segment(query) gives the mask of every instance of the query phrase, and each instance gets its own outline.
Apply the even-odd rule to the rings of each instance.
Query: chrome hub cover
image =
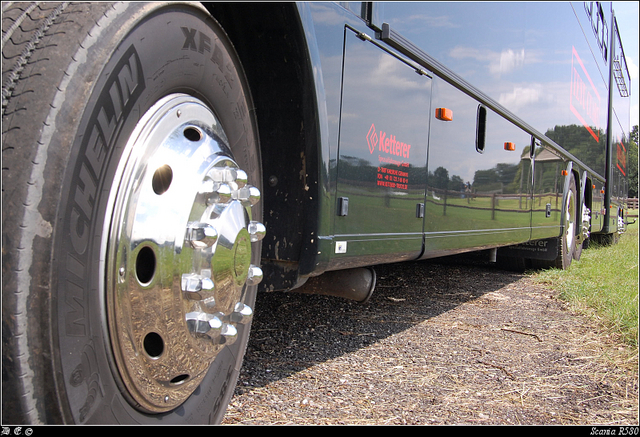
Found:
[[[590,234],[591,211],[583,202],[582,209],[582,215],[581,232],[579,235],[579,242],[581,243],[589,239]]]
[[[126,147],[110,192],[111,222],[106,225],[103,243],[107,320],[115,364],[131,401],[144,411],[155,413],[169,411],[184,402],[199,385],[222,348],[235,342],[240,326],[250,321],[253,311],[244,301],[247,288],[260,282],[262,275],[260,268],[252,263],[253,245],[265,236],[265,226],[252,219],[252,206],[261,199],[259,190],[248,183],[247,174],[234,162],[225,133],[214,114],[199,99],[177,93],[162,99],[145,114],[138,124]]]
[[[576,219],[574,213],[576,209],[575,206],[575,198],[573,193],[574,192],[570,191],[567,193],[567,197],[565,207],[565,224],[564,229],[565,247],[565,251],[570,251],[574,246]]]

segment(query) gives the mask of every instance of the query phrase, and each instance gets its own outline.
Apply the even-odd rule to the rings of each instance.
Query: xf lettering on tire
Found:
[[[187,27],[181,27],[184,39],[182,50],[188,50],[200,53],[200,54],[209,53],[211,54],[209,60],[215,64],[216,64],[220,72],[226,80],[226,84],[232,89],[234,86],[234,79],[230,73],[233,69],[232,65],[228,63],[225,68],[225,63],[223,53],[218,44],[213,43],[212,38],[199,30]]]

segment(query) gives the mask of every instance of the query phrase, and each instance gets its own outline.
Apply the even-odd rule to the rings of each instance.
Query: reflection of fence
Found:
[[[543,205],[543,199],[547,199],[551,202],[555,199],[555,203],[550,212],[560,212],[559,205],[562,195],[557,193],[538,194],[533,196],[526,194],[520,194],[488,193],[484,194],[465,191],[452,191],[444,189],[437,189],[429,187],[427,193],[427,202],[438,205],[443,206],[443,215],[447,215],[447,208],[459,208],[471,210],[476,210],[491,211],[491,219],[496,220],[496,212],[528,213],[531,212],[547,212],[546,201]],[[501,201],[512,201],[512,205],[518,204],[517,208],[500,207]]]
[[[627,201],[627,205],[629,209],[638,209],[638,198],[628,198]]]

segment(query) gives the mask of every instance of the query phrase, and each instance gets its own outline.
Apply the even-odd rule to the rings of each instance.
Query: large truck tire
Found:
[[[577,234],[578,230],[578,226],[582,226],[582,217],[578,222],[578,213],[577,202],[578,202],[575,178],[571,177],[569,182],[568,189],[564,200],[563,219],[562,234],[558,239],[558,256],[553,260],[549,261],[536,259],[532,260],[532,267],[544,269],[548,268],[569,269],[575,256],[578,239]]]
[[[261,175],[258,136],[249,90],[239,61],[224,31],[201,6],[191,4],[141,3],[44,3],[3,3],[2,142],[2,346],[3,350],[2,415],[4,424],[174,424],[220,423],[231,397],[247,343],[257,284],[260,280],[260,241],[264,234],[260,197]]]

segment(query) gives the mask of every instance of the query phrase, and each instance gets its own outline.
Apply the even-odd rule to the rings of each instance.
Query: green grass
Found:
[[[637,349],[638,343],[638,223],[629,226],[627,232],[622,236],[617,244],[609,246],[592,246],[582,252],[581,259],[565,271],[554,269],[537,273],[533,276],[539,281],[549,284],[560,293],[560,298],[570,303],[576,308],[594,314],[600,319],[614,332],[618,334],[623,342]]]

